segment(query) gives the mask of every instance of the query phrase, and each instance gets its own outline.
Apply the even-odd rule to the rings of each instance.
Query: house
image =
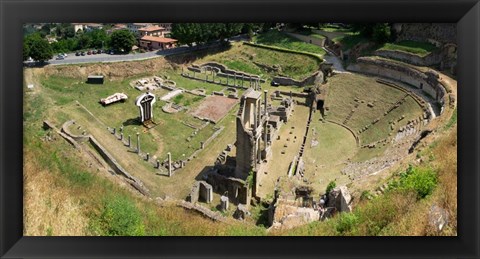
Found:
[[[166,30],[164,27],[156,26],[148,26],[150,27],[146,27],[138,29],[139,35],[140,37],[147,36],[161,37],[165,37],[165,34]]]
[[[140,38],[139,42],[140,47],[147,50],[153,50],[162,49],[160,50],[173,48],[176,46],[177,40],[169,38],[162,37],[148,36],[144,36]]]
[[[114,24],[108,31],[107,29],[107,34],[110,34],[115,31],[120,30],[127,29],[127,25],[125,24]]]
[[[127,28],[135,34],[137,34],[139,29],[146,27],[152,26],[152,24],[150,23],[129,23],[127,26]]]

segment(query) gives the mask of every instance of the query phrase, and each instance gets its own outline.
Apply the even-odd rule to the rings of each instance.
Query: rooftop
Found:
[[[140,40],[155,42],[164,43],[173,43],[178,41],[175,39],[161,37],[147,36],[143,36]]]
[[[256,91],[251,88],[249,88],[253,90],[249,91],[248,90],[245,92],[245,96],[246,98],[259,99],[261,96],[262,95],[261,92]]]
[[[166,29],[160,26],[150,26],[148,27],[147,27],[139,29],[139,31],[151,32],[155,31],[164,30]]]

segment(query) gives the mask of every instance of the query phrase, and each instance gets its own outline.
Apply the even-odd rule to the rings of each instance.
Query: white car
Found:
[[[66,58],[62,55],[58,55],[56,58],[56,60],[63,60]]]

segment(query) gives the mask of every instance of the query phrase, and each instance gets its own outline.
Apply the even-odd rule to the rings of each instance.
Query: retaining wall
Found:
[[[350,65],[347,69],[352,71],[371,74],[399,81],[421,89],[428,95],[441,104],[442,108],[445,103],[447,89],[440,81],[437,74],[432,70],[430,70],[423,72],[409,65],[389,60],[370,57],[358,57],[356,63]]]
[[[325,45],[325,38],[318,38],[306,35],[298,34],[289,32],[285,32],[285,34],[305,42],[308,43],[316,45],[322,47]]]
[[[442,57],[438,51],[433,52],[427,55],[422,57],[414,54],[401,51],[393,50],[376,50],[374,53],[375,55],[387,58],[389,58],[405,62],[411,64],[421,66],[430,66],[439,64],[442,60]]]

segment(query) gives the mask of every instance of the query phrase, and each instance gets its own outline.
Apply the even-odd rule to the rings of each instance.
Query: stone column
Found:
[[[120,140],[124,141],[123,140],[123,132],[121,132],[120,135]]]
[[[140,139],[139,135],[141,134],[137,133],[137,153],[140,154]]]
[[[221,196],[221,210],[224,211],[228,210],[229,204],[229,200],[227,196]]]
[[[160,162],[157,158],[156,163],[156,167],[157,169],[160,168]]]
[[[267,144],[267,112],[267,103],[268,91],[266,90],[264,90],[265,99],[264,102],[264,114],[265,118],[264,129],[264,146],[266,152]]]
[[[171,153],[169,152],[167,153],[168,157],[168,176],[171,177],[172,175],[172,168],[171,157]]]
[[[113,128],[113,133],[115,136],[116,132],[116,128]]]
[[[205,145],[206,144],[202,141],[201,143],[200,141],[201,149],[204,149]]]
[[[131,147],[131,135],[128,135],[128,147]]]
[[[148,152],[146,155],[146,161],[148,161],[150,156],[150,154]]]

